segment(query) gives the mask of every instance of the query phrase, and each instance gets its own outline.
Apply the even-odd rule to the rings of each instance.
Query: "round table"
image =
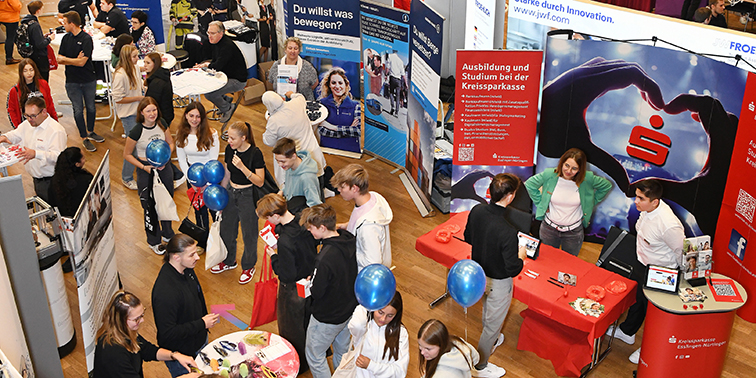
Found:
[[[186,69],[178,70],[171,73],[171,77],[173,92],[180,97],[197,96],[217,90],[223,87],[228,81],[226,74],[218,70],[214,75],[203,69],[199,68],[188,68]]]
[[[160,52],[159,53],[162,58],[162,68],[164,68],[168,70],[172,69],[175,65],[176,63],[176,58],[172,54],[168,54]],[[141,59],[137,61],[137,66],[140,68],[144,67],[144,61],[145,60]]]
[[[266,376],[259,371],[267,368],[279,377],[296,377],[299,369],[299,357],[293,346],[285,339],[276,334],[255,330],[251,331],[240,331],[225,335],[209,343],[200,351],[212,360],[216,360],[220,358],[228,360],[230,365],[230,373],[238,371],[241,363],[245,363],[250,372],[255,371],[259,372],[260,376]],[[216,351],[215,347],[222,348],[221,341],[230,342],[237,346],[234,350],[222,349],[228,354],[224,357]],[[202,358],[198,355],[195,359],[198,368],[206,373],[213,373],[211,366],[203,362]],[[245,343],[246,352],[243,356],[238,348],[239,341]],[[254,339],[254,343],[245,342],[245,339]],[[224,369],[219,362],[220,369]]]

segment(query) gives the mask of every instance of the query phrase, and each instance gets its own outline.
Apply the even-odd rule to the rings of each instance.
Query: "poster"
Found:
[[[71,257],[78,288],[79,304],[82,326],[82,331],[88,371],[92,371],[94,367],[94,354],[96,342],[96,333],[101,324],[102,315],[114,293],[118,290],[118,277],[114,238],[109,155],[109,150],[100,164],[91,184],[74,218],[73,240],[74,247]]]
[[[406,100],[408,91],[409,39],[409,13],[364,0],[361,7],[365,113],[365,149],[399,166],[404,165],[407,149],[407,108],[403,105]]]
[[[738,281],[752,293],[756,285],[756,255],[753,251],[756,247],[754,216],[756,209],[756,184],[753,179],[756,169],[756,76],[752,72],[748,76],[737,135],[733,149],[732,160],[730,165],[728,178],[713,244],[714,253],[712,269],[716,272],[724,274]],[[750,322],[756,322],[756,303],[751,299],[737,313],[744,319]]]
[[[318,73],[320,83],[315,90],[315,96],[329,111],[329,117],[316,128],[320,138],[320,142],[324,152],[359,158],[361,151],[362,130],[359,75],[361,57],[360,40],[360,15],[359,2],[355,1],[332,2],[327,4],[316,0],[288,0],[287,5],[289,32],[301,39],[303,45],[300,56],[312,63]],[[338,81],[331,86],[329,78],[333,78]]]
[[[496,6],[496,0],[468,0],[466,8],[465,33],[465,39],[464,48],[467,50],[489,50],[494,48],[494,30]]]
[[[434,133],[438,111],[443,29],[444,18],[437,13],[424,2],[420,0],[413,0],[411,4],[410,40],[411,52],[410,62],[411,66],[409,92],[407,103],[407,117],[409,138],[405,166],[408,173],[418,185],[421,193],[430,198],[435,142]],[[400,107],[405,102],[400,99]]]
[[[747,71],[694,54],[656,47],[623,43],[549,38],[547,42],[539,135],[537,172],[555,168],[560,156],[569,148],[579,148],[585,152],[589,163],[588,170],[611,181],[614,187],[606,199],[597,206],[586,234],[603,238],[611,226],[633,231],[639,214],[633,203],[634,197],[633,183],[646,178],[660,179],[664,188],[663,198],[682,222],[687,236],[714,235],[731,158],[745,86]]]
[[[543,55],[541,51],[461,51],[457,52],[457,68],[454,149],[450,211],[454,213],[470,210],[479,203],[488,203],[487,190],[493,176],[500,173],[513,173],[524,181],[532,175],[540,83],[541,64]],[[527,193],[521,192],[516,195],[515,207],[527,211],[530,206]]]

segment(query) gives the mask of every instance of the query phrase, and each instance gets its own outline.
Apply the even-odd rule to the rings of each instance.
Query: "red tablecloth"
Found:
[[[530,270],[540,274],[535,280],[522,273],[514,279],[514,298],[529,306],[529,310],[558,322],[562,326],[577,331],[582,336],[575,340],[575,345],[587,345],[578,356],[566,353],[540,353],[535,349],[546,344],[542,338],[524,328],[520,332],[520,340],[527,339],[522,344],[543,357],[551,359],[556,368],[571,360],[575,366],[585,366],[584,360],[589,362],[595,338],[600,337],[616,319],[635,302],[636,283],[628,279],[584,261],[563,251],[541,244],[539,258],[535,260],[527,260],[523,272]],[[415,248],[424,255],[451,269],[458,260],[471,258],[471,246],[462,240],[469,211],[453,216],[447,221],[417,239]],[[569,303],[579,297],[586,297],[586,289],[592,285],[604,286],[615,280],[624,281],[629,289],[621,294],[612,294],[608,292],[601,302],[605,307],[605,312],[598,318],[582,315],[572,308]],[[577,287],[565,285],[564,289],[547,282],[549,277],[556,278],[559,271],[577,275]],[[435,240],[436,232],[452,224],[460,226],[460,230],[449,243],[440,243]]]

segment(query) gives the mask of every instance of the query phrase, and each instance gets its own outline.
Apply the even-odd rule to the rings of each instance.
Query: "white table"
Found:
[[[213,76],[205,70],[198,68],[188,68],[186,69],[178,70],[171,73],[171,79],[174,94],[183,97],[193,97],[198,99],[200,95],[208,93],[222,88],[228,81],[226,74],[218,70]]]
[[[159,52],[161,54],[162,60],[162,68],[164,68],[168,70],[172,69],[176,64],[176,57],[171,54],[170,54]],[[141,59],[137,61],[137,67],[140,68],[144,67],[144,61],[145,60]]]

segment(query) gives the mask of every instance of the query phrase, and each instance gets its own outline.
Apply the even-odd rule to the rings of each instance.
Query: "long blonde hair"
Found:
[[[323,78],[320,83],[320,95],[319,99],[325,98],[332,93],[330,86],[330,78],[334,75],[338,75],[342,77],[345,83],[345,92],[344,96],[337,98],[334,94],[334,102],[338,105],[340,105],[344,98],[352,98],[351,93],[351,88],[350,83],[347,77],[345,72],[342,68],[338,67],[334,67],[327,72]]]
[[[103,343],[109,345],[117,345],[123,347],[132,353],[136,353],[140,350],[137,340],[138,333],[129,328],[127,322],[128,316],[130,309],[135,308],[141,305],[141,301],[133,294],[129,292],[121,291],[115,294],[104,314],[103,313],[102,325],[98,331],[96,337],[98,341],[102,338]]]
[[[127,76],[130,84],[130,89],[136,89],[138,85],[139,77],[138,78],[139,71],[131,60],[131,56],[134,51],[138,52],[135,46],[131,45],[126,45],[121,48],[118,65],[117,63],[116,70],[122,69]]]

